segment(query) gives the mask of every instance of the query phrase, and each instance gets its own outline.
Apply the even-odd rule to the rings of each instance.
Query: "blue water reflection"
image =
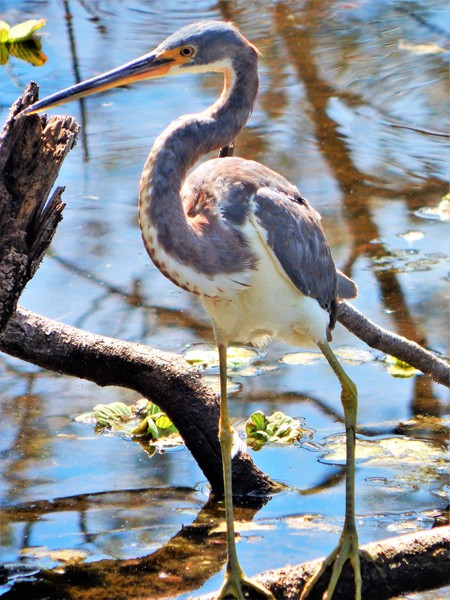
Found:
[[[0,17],[11,22],[44,16],[43,45],[49,61],[39,70],[13,58],[0,72],[0,116],[3,123],[9,107],[31,78],[38,81],[44,96],[74,83],[72,33],[80,77],[90,77],[148,51],[177,28],[196,19],[233,18],[262,51],[260,96],[248,127],[239,140],[238,153],[270,165],[296,183],[322,214],[324,226],[338,265],[346,268],[362,290],[355,305],[375,322],[422,342],[442,355],[448,351],[448,281],[450,269],[447,222],[419,219],[416,210],[440,203],[448,180],[448,139],[432,134],[446,132],[448,80],[448,10],[437,1],[400,3],[394,1],[349,3],[313,3],[285,16],[290,3],[97,1],[80,2],[0,0]],[[2,432],[1,501],[6,514],[0,520],[2,563],[46,567],[59,564],[58,559],[35,548],[84,550],[87,560],[140,557],[152,553],[194,520],[208,498],[204,477],[186,450],[148,457],[139,446],[116,436],[96,436],[90,428],[71,420],[100,402],[136,402],[136,394],[120,389],[100,389],[93,384],[47,373],[3,355],[0,359]],[[136,214],[138,182],[144,161],[155,136],[179,114],[202,110],[218,96],[220,78],[193,76],[119,89],[86,100],[84,117],[77,103],[53,111],[84,119],[85,138],[66,159],[59,178],[67,205],[51,251],[21,297],[21,304],[37,313],[94,332],[181,352],[187,344],[212,341],[209,323],[198,300],[172,286],[150,263],[142,244]],[[262,359],[260,373],[254,377],[232,376],[241,387],[231,400],[231,415],[240,420],[258,409],[303,417],[313,430],[317,453],[306,447],[268,448],[252,455],[260,468],[291,488],[273,498],[242,531],[239,549],[244,569],[250,574],[328,553],[342,524],[344,487],[342,466],[320,462],[322,445],[343,429],[337,382],[323,359],[311,365],[286,365],[279,360],[293,349],[275,342]],[[378,352],[371,361],[346,367],[360,390],[359,424],[361,433],[376,440],[383,435],[433,439],[444,463],[445,389],[420,376],[404,379],[392,377]],[[445,506],[445,470],[431,461],[427,478],[401,480],[402,466],[360,462],[357,471],[357,509],[362,543],[414,528],[432,527],[431,513]],[[342,327],[335,329],[335,346],[366,347]],[[212,590],[221,583],[219,572],[201,590]],[[419,52],[418,44],[432,44],[444,50]],[[435,257],[427,270],[410,263]],[[86,494],[86,507],[80,512],[78,500]],[[407,239],[398,235],[411,231],[421,234]],[[301,54],[313,42],[309,58]],[[77,498],[68,507],[63,499]],[[400,253],[412,249],[415,256]]]

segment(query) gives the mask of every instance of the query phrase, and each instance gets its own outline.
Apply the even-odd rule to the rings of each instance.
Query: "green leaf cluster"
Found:
[[[289,445],[301,439],[305,434],[306,430],[302,428],[299,420],[291,418],[280,411],[277,411],[270,416],[266,416],[262,411],[257,411],[248,418],[246,423],[247,443],[253,450],[260,450],[265,444],[270,443]]]
[[[93,415],[98,425],[102,427],[112,427],[116,422],[128,420],[132,413],[129,407],[125,404],[121,402],[115,402],[108,404],[97,404],[94,408]]]
[[[148,438],[155,440],[175,434],[178,434],[178,431],[169,418],[158,406],[151,402],[148,402],[147,408],[145,416],[138,426],[133,429],[130,433],[131,437]]]

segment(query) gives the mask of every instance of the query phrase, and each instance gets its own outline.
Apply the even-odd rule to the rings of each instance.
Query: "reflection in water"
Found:
[[[70,45],[70,51],[72,59],[72,67],[74,78],[76,83],[79,83],[82,79],[80,72],[76,40],[74,35],[73,26],[73,20],[69,0],[64,0],[63,4],[65,13],[64,16],[67,29],[67,34]],[[79,100],[81,128],[80,134],[82,142],[83,151],[85,160],[89,160],[89,152],[86,131],[87,122],[85,101],[83,98]]]
[[[448,347],[445,285],[448,281],[448,224],[442,220],[423,219],[423,211],[439,206],[446,191],[446,139],[443,134],[448,90],[448,54],[435,49],[448,47],[448,34],[444,29],[447,8],[437,1],[408,3],[407,10],[396,2],[310,2],[244,3],[237,2],[165,3],[163,12],[143,1],[132,3],[64,3],[71,33],[61,25],[64,14],[57,0],[32,5],[43,14],[31,14],[30,3],[2,0],[2,11],[21,10],[24,18],[47,17],[45,48],[50,60],[38,72],[11,57],[8,67],[11,77],[0,78],[1,118],[30,78],[38,79],[44,95],[74,82],[70,65],[76,65],[81,80],[139,55],[180,26],[199,18],[232,18],[262,51],[260,99],[250,123],[238,140],[237,154],[266,163],[296,183],[323,215],[324,226],[340,267],[360,283],[359,309],[375,321],[444,355]],[[2,502],[6,507],[0,520],[3,561],[17,568],[55,565],[48,557],[20,553],[21,548],[73,549],[86,552],[91,560],[128,558],[148,555],[164,584],[188,591],[203,584],[223,562],[219,533],[211,538],[203,534],[222,515],[201,510],[207,495],[194,487],[204,479],[185,451],[146,459],[137,446],[116,438],[94,438],[90,429],[75,427],[70,418],[101,402],[137,400],[134,395],[118,390],[100,390],[93,385],[51,375],[3,356],[0,373],[2,423]],[[138,176],[152,140],[165,124],[182,112],[200,111],[218,92],[216,77],[119,91],[87,101],[84,127],[91,157],[88,163],[72,152],[59,179],[66,187],[68,207],[51,252],[22,299],[28,308],[86,329],[179,351],[191,343],[211,342],[209,326],[199,305],[159,277],[143,253],[135,215]],[[322,360],[300,365],[278,360],[293,350],[277,344],[258,360],[254,375],[232,377],[237,391],[231,413],[245,417],[256,410],[281,411],[304,420],[316,432],[311,447],[263,449],[254,460],[276,480],[288,481],[292,488],[275,497],[256,515],[254,531],[242,531],[239,552],[249,573],[325,554],[335,542],[334,526],[341,527],[332,507],[340,505],[343,491],[341,467],[319,463],[321,449],[332,434],[343,432],[334,384]],[[436,450],[447,438],[444,389],[423,376],[394,380],[381,360],[367,360],[348,366],[360,389],[360,431],[376,442],[375,436],[407,435],[410,441],[432,439]],[[429,511],[443,510],[445,482],[439,467],[428,470],[425,482],[413,475],[399,484],[402,467],[358,464],[358,511],[362,541],[380,539],[399,529],[431,527]],[[366,349],[342,330],[336,332],[336,345]],[[317,515],[314,525],[327,524],[319,536],[298,523],[310,522],[309,515]],[[183,578],[186,568],[199,576],[190,586]],[[175,546],[180,569],[166,557]],[[220,583],[220,573],[202,588],[213,589]],[[428,52],[417,54],[417,44],[428,44]],[[418,233],[406,240],[405,231]]]

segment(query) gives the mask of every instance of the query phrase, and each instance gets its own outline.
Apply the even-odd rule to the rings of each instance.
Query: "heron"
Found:
[[[356,599],[361,599],[361,580],[355,512],[355,436],[357,409],[357,389],[338,361],[329,344],[339,301],[355,298],[357,285],[336,268],[317,213],[296,187],[279,174],[260,163],[235,156],[217,157],[206,161],[190,172],[199,159],[213,150],[231,146],[251,114],[258,89],[258,50],[232,23],[217,21],[202,21],[182,27],[150,52],[122,66],[58,92],[26,108],[21,115],[29,115],[84,96],[141,80],[190,73],[220,72],[223,76],[223,89],[219,98],[203,112],[179,117],[158,136],[146,161],[140,183],[138,214],[143,241],[151,259],[161,273],[178,286],[200,297],[211,320],[219,357],[220,397],[219,434],[223,471],[227,550],[226,573],[218,598],[273,597],[271,592],[244,574],[237,555],[233,515],[232,466],[234,432],[229,415],[227,399],[227,347],[232,342],[264,344],[274,337],[295,346],[318,346],[340,382],[346,434],[346,496],[344,525],[338,544],[305,586],[301,598],[306,599],[329,566],[333,569],[324,598],[331,598],[347,559],[353,567]]]

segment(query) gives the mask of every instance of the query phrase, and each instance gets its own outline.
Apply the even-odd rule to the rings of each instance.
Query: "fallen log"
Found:
[[[401,593],[413,592],[438,588],[450,584],[450,526],[445,526],[426,531],[417,532],[364,545],[360,549],[360,554],[362,581],[362,599],[367,600],[387,600]],[[297,600],[306,582],[319,567],[323,558],[300,565],[271,571],[256,578],[273,592],[277,599],[290,600]],[[354,597],[354,580],[351,565],[347,562],[344,568],[337,587],[332,600],[347,600]],[[321,598],[324,592],[331,573],[329,568],[309,598],[313,600]]]

